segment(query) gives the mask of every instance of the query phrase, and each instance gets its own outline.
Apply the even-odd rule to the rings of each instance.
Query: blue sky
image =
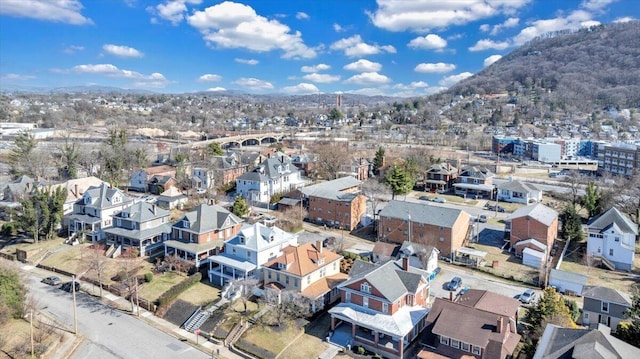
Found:
[[[435,93],[477,72],[534,37],[552,31],[640,18],[640,0],[265,0],[243,1],[175,0],[0,0],[0,86],[53,87],[84,85],[97,85],[171,93],[226,90],[254,93],[308,94],[313,93],[356,93],[368,95],[421,96]]]

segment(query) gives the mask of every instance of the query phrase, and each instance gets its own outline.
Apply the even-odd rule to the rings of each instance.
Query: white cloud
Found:
[[[315,58],[317,54],[315,50],[306,46],[302,39],[302,34],[298,31],[292,32],[290,28],[276,20],[258,15],[252,7],[234,2],[225,1],[225,2],[209,7],[202,11],[196,11],[191,15],[187,17],[189,24],[199,30],[207,44],[221,48],[242,48],[257,52],[266,52],[278,49],[283,51],[282,57],[295,59],[306,58]]]
[[[338,33],[343,32],[348,30],[346,29],[340,25],[336,23],[334,23],[333,26],[334,31]]]
[[[163,74],[156,72],[147,75],[134,71],[124,69],[120,69],[116,66],[111,64],[85,64],[74,66],[70,71],[64,70],[53,69],[52,72],[59,73],[65,73],[72,72],[80,74],[88,74],[99,75],[116,78],[122,78],[136,80],[130,85],[134,87],[147,88],[162,88],[167,86],[170,82]]]
[[[492,55],[484,59],[483,63],[484,67],[486,67],[492,64],[502,58],[502,57],[503,56],[495,54],[497,55]]]
[[[314,85],[309,83],[301,83],[299,84],[294,86],[284,87],[282,90],[283,92],[291,94],[305,94],[316,93],[320,92],[318,88]]]
[[[479,30],[483,32],[487,32],[490,31],[491,27],[489,24],[482,24],[481,26],[480,24]]]
[[[200,82],[217,82],[221,80],[223,78],[219,75],[215,74],[205,74],[201,76],[200,76],[197,81]]]
[[[502,24],[495,25],[492,29],[490,33],[492,35],[496,35],[501,31],[506,28],[510,28],[515,27],[519,25],[519,20],[521,19],[514,17],[506,19]]]
[[[79,0],[58,0],[54,1],[48,0],[3,0],[0,9],[0,14],[16,17],[27,18],[78,25],[93,24],[92,20],[82,15],[81,11],[83,7]]]
[[[22,75],[13,73],[9,73],[0,77],[0,79],[5,80],[25,81],[31,80],[36,78],[35,76],[27,75]]]
[[[238,63],[254,66],[260,63],[259,62],[259,61],[255,59],[251,59],[235,58],[234,61]]]
[[[330,65],[325,64],[321,63],[316,65],[310,66],[302,66],[301,68],[301,72],[310,73],[314,73],[327,70],[330,69]]]
[[[338,75],[323,74],[315,73],[310,73],[312,74],[307,74],[303,76],[303,79],[314,82],[319,83],[332,83],[340,80],[341,77]]]
[[[388,83],[392,80],[390,78],[384,75],[380,74],[376,72],[365,72],[353,76],[343,82],[349,84],[369,85],[382,84]]]
[[[490,49],[499,50],[503,50],[509,47],[510,43],[506,41],[498,42],[494,41],[490,39],[482,39],[477,42],[473,47],[469,47],[469,51],[473,52],[486,50]]]
[[[413,82],[407,85],[403,84],[397,84],[391,87],[393,91],[387,93],[387,95],[399,97],[412,97],[428,95],[436,93],[447,88],[438,86],[434,87],[429,86],[426,82],[419,81],[417,82]]]
[[[185,4],[191,4],[196,5],[200,4],[203,0],[167,0],[165,3],[157,5],[156,7],[148,7],[147,9],[148,11],[165,20],[170,21],[174,25],[176,25],[182,21],[185,17],[184,15],[188,10]],[[157,22],[154,18],[151,22]]]
[[[571,12],[567,17],[562,17],[562,16],[550,19],[537,20],[533,22],[527,27],[521,30],[520,33],[513,38],[513,43],[519,46],[539,36],[550,32],[569,29],[578,29],[584,26],[588,26],[599,23],[592,20],[593,15],[589,12],[584,10],[578,10]]]
[[[212,87],[214,88],[209,88],[205,91],[210,92],[221,92],[226,91],[226,88],[222,87]]]
[[[415,49],[436,49],[436,50],[445,48],[447,45],[447,41],[441,37],[435,34],[429,34],[423,37],[418,37],[414,39],[409,42],[408,46]]]
[[[360,35],[355,35],[348,38],[344,38],[331,44],[330,49],[335,50],[343,50],[346,56],[351,57],[358,57],[377,54],[382,53],[380,52],[396,53],[396,49],[390,45],[382,45],[364,43]]]
[[[626,17],[621,17],[617,18],[612,22],[616,23],[624,23],[637,20],[635,18],[628,16],[624,16]]]
[[[310,17],[307,13],[303,12],[297,12],[296,14],[296,18],[302,20],[306,20],[310,19]]]
[[[387,94],[382,90],[384,89],[376,88],[360,88],[362,89],[344,91],[346,92],[345,93],[362,95],[371,96],[384,96]]]
[[[440,85],[445,87],[449,87],[463,80],[472,76],[473,76],[473,74],[469,72],[465,72],[458,74],[445,77],[441,80],[439,82]]]
[[[599,11],[617,0],[585,0],[581,3],[581,7],[591,11]]]
[[[482,19],[490,18],[502,14],[511,14],[533,0],[477,0],[455,1],[414,0],[408,1],[386,0],[377,0],[378,7],[375,12],[368,12],[369,17],[375,26],[391,31],[404,31],[408,30],[422,32],[437,28],[445,28],[454,25],[464,25]]]
[[[124,57],[142,57],[145,55],[138,50],[134,48],[126,46],[109,44],[105,44],[102,48],[106,52],[115,56]]]
[[[83,46],[75,45],[71,45],[62,50],[65,54],[72,55],[76,53],[77,52],[83,51],[85,49]]]
[[[377,72],[381,70],[382,66],[380,63],[374,62],[364,59],[359,59],[358,61],[354,62],[348,64],[343,67],[346,70],[360,72]]]
[[[438,62],[440,63],[421,63],[417,65],[414,69],[415,72],[426,73],[444,73],[449,72],[455,70],[456,66],[457,65],[453,64]]]
[[[245,88],[256,91],[261,91],[273,89],[275,87],[269,82],[265,81],[255,78],[239,78],[238,80],[234,81],[234,83]]]

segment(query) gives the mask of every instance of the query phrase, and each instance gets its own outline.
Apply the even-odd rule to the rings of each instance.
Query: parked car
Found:
[[[55,276],[52,276],[45,278],[42,280],[42,284],[43,283],[50,285],[56,286],[60,284],[61,284],[61,280],[59,277]]]
[[[462,283],[462,279],[459,277],[455,277],[451,279],[447,286],[447,289],[451,291],[455,291],[460,287]]]
[[[529,304],[535,300],[535,297],[536,295],[534,291],[530,289],[526,289],[519,297],[519,301],[525,304]]]
[[[326,247],[334,244],[335,240],[335,237],[331,236],[333,237],[328,237],[323,240],[323,247]]]
[[[72,292],[73,290],[72,283],[75,288],[75,292],[78,292],[80,289],[80,283],[76,281],[72,282],[66,282],[59,288],[67,292]]]
[[[487,222],[487,216],[485,215],[480,215],[478,218],[478,222],[485,223]]]
[[[419,199],[421,200],[430,201],[431,199],[427,196],[420,196]]]
[[[434,202],[441,203],[446,203],[446,199],[441,197],[434,197],[432,201]]]

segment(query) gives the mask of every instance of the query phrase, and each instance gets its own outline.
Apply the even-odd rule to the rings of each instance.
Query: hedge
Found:
[[[158,306],[161,307],[166,305],[170,303],[175,300],[178,296],[190,287],[201,281],[203,275],[199,272],[198,272],[183,281],[175,285],[168,290],[164,293],[158,298]]]

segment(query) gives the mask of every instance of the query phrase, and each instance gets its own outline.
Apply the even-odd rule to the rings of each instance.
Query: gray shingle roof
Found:
[[[99,209],[103,208],[107,208],[115,206],[120,206],[131,202],[134,200],[129,196],[127,195],[119,189],[110,187],[107,183],[103,183],[98,186],[91,186],[85,191],[84,196],[89,196],[91,199],[91,203],[85,206]],[[122,203],[113,203],[112,201],[115,194],[118,194],[122,196]],[[84,205],[84,199],[81,198],[79,203]]]
[[[628,306],[630,307],[632,302],[630,297],[626,294],[618,291],[614,289],[605,287],[597,286],[583,286],[582,296],[604,301]]]
[[[216,205],[201,204],[192,211],[185,214],[179,221],[174,224],[174,227],[182,228],[183,220],[186,219],[189,221],[189,229],[197,233],[204,233],[229,227],[241,222],[242,220],[227,210],[220,206]],[[225,225],[225,223],[229,218],[229,223]]]
[[[533,359],[579,358],[584,359],[621,358],[622,359],[640,357],[640,349],[630,345],[612,336],[609,329],[599,324],[598,329],[593,330],[564,328],[551,324],[546,327]]]
[[[520,208],[507,217],[507,220],[511,220],[517,218],[528,216],[548,226],[550,226],[553,222],[558,216],[558,213],[554,210],[540,203],[523,207]]]
[[[422,275],[405,271],[396,263],[391,260],[381,264],[377,264],[356,260],[353,265],[350,274],[350,279],[342,283],[341,286],[347,286],[364,278],[371,286],[376,288],[382,295],[386,299],[393,302],[400,298],[407,293],[415,293],[421,279],[426,282],[426,280]]]
[[[607,229],[611,224],[616,224],[623,232],[628,233],[632,233],[638,236],[638,229],[636,225],[627,217],[619,211],[616,207],[612,207],[612,208],[600,215],[591,219],[587,225],[590,230],[596,230],[603,231]]]
[[[410,214],[412,222],[444,227],[451,228],[462,214],[463,210],[426,204],[400,201],[390,201],[387,206],[380,211],[379,216],[407,220]]]
[[[300,189],[301,192],[307,196],[313,196],[325,198],[332,198],[336,196],[336,193],[362,184],[362,182],[351,176],[347,176],[341,178],[312,185]]]
[[[120,212],[117,216],[123,218],[127,218],[135,222],[142,223],[158,218],[169,216],[170,212],[155,205],[153,205],[147,202],[139,202],[127,208]],[[125,216],[122,214],[128,214]]]
[[[524,193],[528,193],[540,190],[535,186],[534,185],[516,180],[511,180],[513,181],[506,182],[498,186],[500,190],[501,189],[504,189],[509,190],[513,192]]]

